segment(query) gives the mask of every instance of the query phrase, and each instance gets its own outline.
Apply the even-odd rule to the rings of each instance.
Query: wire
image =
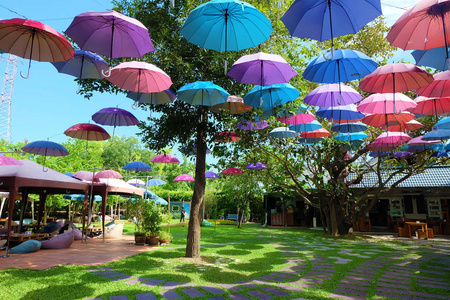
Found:
[[[382,5],[388,6],[399,9],[407,11],[405,10],[408,10],[408,8],[405,8],[389,4],[385,3],[382,3]]]
[[[28,19],[28,18],[24,16],[19,13],[8,8],[3,5],[0,4],[0,7],[2,7],[11,12],[23,18]]]

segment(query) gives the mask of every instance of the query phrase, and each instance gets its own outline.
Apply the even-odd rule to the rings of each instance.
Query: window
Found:
[[[412,196],[407,195],[409,196],[404,196],[405,213],[409,214],[413,214],[414,213],[413,206]]]
[[[180,206],[178,205],[173,205],[171,209],[173,213],[174,212],[179,212],[180,210]]]
[[[427,212],[427,207],[426,202],[423,195],[419,195],[414,198],[416,198],[417,212],[420,214],[426,214]]]

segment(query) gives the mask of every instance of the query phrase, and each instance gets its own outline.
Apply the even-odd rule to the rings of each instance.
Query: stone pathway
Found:
[[[389,299],[450,299],[450,289],[449,280],[443,277],[450,271],[450,257],[447,249],[436,251],[429,250],[426,256],[412,255],[403,261],[399,261],[396,256],[401,255],[405,251],[396,250],[392,252],[375,249],[371,249],[363,254],[349,250],[341,251],[339,256],[326,257],[322,252],[340,244],[335,242],[319,245],[315,251],[313,247],[298,247],[299,244],[310,245],[300,238],[298,241],[287,241],[275,246],[286,260],[285,267],[278,271],[269,273],[249,281],[240,281],[233,283],[225,283],[216,285],[200,286],[193,282],[169,281],[159,278],[137,277],[119,272],[110,268],[95,268],[86,270],[93,275],[130,285],[138,285],[143,287],[158,288],[159,295],[150,292],[134,294],[138,300],[163,298],[168,300],[192,298],[201,298],[211,300],[229,299],[242,300],[259,299],[266,300],[287,297],[291,299],[309,299],[295,297],[299,295],[304,296],[318,288],[336,275],[336,270],[347,261],[352,260],[344,257],[350,255],[365,261],[340,278],[338,285],[330,295],[330,299],[361,299],[383,297]],[[112,300],[124,300],[129,298],[125,295],[118,295],[108,298]],[[442,290],[447,291],[446,296],[442,295]],[[207,247],[219,246],[215,244]],[[380,256],[371,258],[375,254]],[[222,243],[227,245],[232,243]]]

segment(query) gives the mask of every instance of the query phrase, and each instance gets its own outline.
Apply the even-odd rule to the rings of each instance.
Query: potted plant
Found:
[[[160,245],[164,243],[165,244],[167,244],[171,242],[173,237],[169,232],[165,231],[161,231],[159,234],[159,241]]]
[[[158,208],[154,202],[150,201],[144,206],[143,215],[143,221],[142,223],[143,229],[147,234],[147,240],[149,245],[158,245],[159,239],[159,234],[161,227],[162,217]]]
[[[135,238],[135,244],[138,245],[145,245],[146,235],[146,234],[143,227],[142,218],[142,214],[144,207],[145,204],[143,199],[138,199],[138,200],[131,203],[130,210],[133,216],[132,220],[135,225],[135,230],[134,234]]]

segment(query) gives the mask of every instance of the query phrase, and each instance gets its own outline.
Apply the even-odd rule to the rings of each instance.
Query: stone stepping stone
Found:
[[[224,300],[226,299],[220,296],[216,296],[207,298],[209,300]]]
[[[232,291],[238,291],[242,290],[242,288],[232,284],[219,284],[219,286],[223,287],[225,289]]]
[[[146,292],[148,293],[141,293],[135,294],[136,298],[139,300],[155,300],[157,299],[155,295],[151,292]]]
[[[112,300],[128,300],[128,297],[125,295],[118,295],[116,296],[110,296],[109,299]]]
[[[348,276],[345,278],[352,280],[370,281],[373,279],[371,277],[361,276]]]
[[[434,284],[424,283],[416,283],[420,286],[425,287],[438,288],[448,290],[450,290],[450,287],[441,285]]]
[[[201,288],[208,292],[212,294],[218,295],[219,294],[223,294],[226,292],[221,289],[214,286],[201,286]]]
[[[180,296],[176,291],[172,290],[167,290],[169,291],[165,291],[161,292],[161,294],[165,299],[170,300],[180,299],[184,298]]]
[[[118,272],[117,273],[113,273],[105,275],[102,275],[101,278],[111,278],[119,276],[123,276],[126,274]]]
[[[280,282],[284,281],[285,279],[280,278],[266,275],[259,277],[262,279],[269,280],[273,281]]]
[[[164,282],[166,280],[158,279],[152,279],[149,281],[147,281],[141,284],[141,286],[145,286],[144,285],[148,286],[152,286],[152,287],[160,284]]]
[[[265,287],[261,289],[264,291],[273,294],[276,296],[282,296],[289,295],[290,293],[283,290],[278,289],[273,287]]]
[[[85,271],[92,272],[100,271],[105,270],[109,270],[113,268],[110,267],[106,267],[102,268],[98,268],[88,269]],[[98,298],[93,298],[96,299]]]
[[[203,297],[206,295],[204,294],[198,290],[194,288],[188,288],[190,289],[185,289],[181,291],[183,292],[188,295],[188,296],[192,298],[197,297]]]
[[[377,281],[377,285],[381,287],[391,288],[402,289],[407,289],[409,288],[408,285],[399,285],[398,283],[384,282],[379,281],[378,283]]]
[[[319,284],[323,283],[323,280],[319,279],[307,278],[302,278],[302,281],[309,283]]]
[[[255,290],[246,292],[248,294],[258,299],[265,300],[273,299],[274,297],[270,295],[269,295],[257,290]]]
[[[117,271],[111,269],[109,270],[97,272],[93,272],[90,274],[96,275],[100,275],[112,273],[116,273]]]
[[[384,297],[388,299],[411,299],[411,296],[406,295],[392,294],[386,293],[382,293],[376,292],[376,295]]]
[[[118,278],[112,278],[111,281],[118,281],[128,279],[134,277],[130,275],[125,275],[127,276],[116,277]]]
[[[165,289],[173,289],[180,285],[182,283],[178,281],[167,281],[165,284],[160,287],[160,288]]]
[[[139,282],[143,282],[148,280],[151,278],[143,277],[137,277],[139,278],[135,278],[125,282],[123,283],[128,284],[130,285],[135,284]]]
[[[296,276],[292,275],[291,275],[279,272],[275,272],[268,274],[271,276],[275,276],[285,278],[292,278]]]
[[[237,293],[235,294],[229,294],[228,297],[232,298],[230,299],[241,300],[251,300],[251,299],[241,294]]]

